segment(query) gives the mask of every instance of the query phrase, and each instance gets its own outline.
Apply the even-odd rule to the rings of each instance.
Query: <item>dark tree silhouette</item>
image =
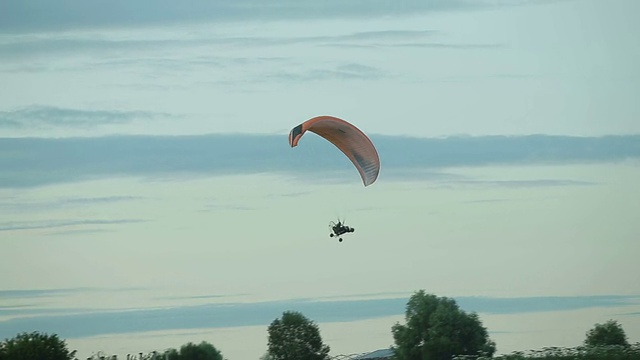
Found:
[[[70,360],[74,359],[76,351],[69,351],[65,341],[60,339],[56,334],[51,335],[44,333],[35,332],[29,333],[24,332],[19,334],[11,339],[7,339],[0,344],[0,360],[39,360],[43,359],[52,360]]]
[[[423,289],[413,294],[407,304],[405,316],[406,325],[395,324],[392,328],[395,344],[394,348],[397,360],[448,360],[455,355],[481,355],[492,356],[495,351],[495,343],[489,339],[487,330],[482,324],[476,313],[467,313],[459,308],[455,300],[449,298],[426,294]]]
[[[273,360],[325,360],[329,359],[328,354],[331,348],[323,343],[318,326],[299,312],[288,311],[283,313],[282,317],[273,321],[268,328],[269,337],[268,342],[268,350],[269,358]]]
[[[584,344],[588,346],[601,346],[614,345],[627,346],[629,345],[625,331],[617,321],[613,320],[610,320],[603,324],[597,324],[586,333],[586,337]]]

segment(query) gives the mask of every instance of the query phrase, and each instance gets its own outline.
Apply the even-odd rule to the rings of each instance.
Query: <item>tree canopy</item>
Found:
[[[450,359],[455,355],[481,355],[492,356],[495,351],[495,343],[489,339],[488,333],[476,313],[468,313],[460,309],[454,299],[427,294],[423,289],[413,294],[407,303],[405,315],[406,325],[396,324],[391,328],[395,344],[394,348],[397,360],[439,360]]]
[[[223,357],[220,351],[216,349],[213,345],[203,340],[200,344],[196,344],[189,342],[181,346],[179,351],[172,349],[165,351],[164,357],[169,360],[223,360]]]
[[[268,328],[268,350],[269,358],[275,360],[327,360],[330,347],[323,343],[318,326],[299,312],[289,311],[283,313],[282,317],[274,320]]]
[[[39,360],[43,359],[52,360],[70,360],[74,359],[76,351],[71,351],[68,349],[65,341],[60,339],[56,334],[51,335],[44,333],[36,332],[28,333],[24,332],[17,335],[13,338],[7,339],[0,344],[0,360]]]
[[[584,344],[588,346],[603,346],[612,345],[629,346],[626,334],[621,325],[616,320],[609,320],[603,324],[597,324],[586,333],[586,337]]]

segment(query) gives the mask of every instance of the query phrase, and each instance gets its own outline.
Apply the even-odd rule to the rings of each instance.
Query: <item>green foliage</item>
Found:
[[[165,350],[164,356],[165,360],[180,360],[180,355],[176,349],[170,349],[166,351]]]
[[[268,350],[269,358],[273,360],[325,360],[330,359],[328,355],[330,348],[322,342],[319,329],[317,325],[298,312],[287,311],[283,313],[282,317],[273,321],[268,328],[269,337],[268,340]]]
[[[65,341],[59,339],[56,334],[50,335],[37,332],[27,333],[19,333],[15,338],[7,339],[0,344],[0,360],[39,360],[43,359],[52,360],[70,360],[74,359],[76,351],[69,351]]]
[[[453,360],[640,360],[640,342],[629,346],[612,345],[608,346],[583,346],[570,348],[552,347],[544,348],[540,350],[520,351],[505,355],[501,355],[493,358],[485,357],[458,356],[453,358]]]
[[[199,344],[195,344],[190,342],[181,346],[179,352],[174,349],[167,350],[163,355],[163,359],[172,360],[224,360],[221,352],[208,342],[203,341]]]
[[[586,333],[586,337],[584,344],[588,346],[604,346],[611,345],[628,346],[627,336],[621,325],[616,321],[610,320],[603,324],[597,324]]]
[[[395,352],[397,360],[448,360],[455,355],[483,355],[492,356],[495,351],[495,343],[489,339],[487,330],[482,324],[476,313],[469,314],[460,309],[453,299],[426,294],[423,289],[413,294],[407,304],[405,316],[407,325],[395,324],[392,328],[395,345]]]

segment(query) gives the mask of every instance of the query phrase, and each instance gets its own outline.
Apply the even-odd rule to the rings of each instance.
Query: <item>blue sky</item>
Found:
[[[0,6],[0,274],[0,338],[20,331],[45,329],[65,335],[82,356],[101,350],[121,355],[205,340],[215,344],[230,359],[258,358],[266,350],[266,326],[283,311],[299,309],[318,321],[334,355],[370,351],[391,345],[390,325],[402,319],[403,304],[417,289],[458,299],[463,308],[479,312],[502,353],[540,346],[578,345],[590,325],[615,318],[623,324],[632,342],[640,340],[637,221],[640,205],[640,108],[635,95],[640,92],[639,3],[631,0],[495,1],[282,1],[265,3],[253,1],[77,1],[9,0]],[[316,115],[334,115],[352,122],[373,138],[383,166],[377,183],[364,189],[351,163],[336,148],[311,133],[295,149],[288,148],[287,135],[292,127]],[[327,224],[340,216],[357,230],[341,243],[329,239]]]

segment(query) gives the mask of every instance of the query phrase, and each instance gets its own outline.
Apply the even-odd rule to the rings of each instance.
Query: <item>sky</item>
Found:
[[[639,243],[640,183],[640,76],[639,3],[633,0],[323,1],[194,1],[7,0],[0,7],[0,339],[25,331],[57,332],[82,359],[99,351],[120,356],[209,341],[229,359],[258,359],[267,349],[267,325],[287,310],[300,311],[318,324],[333,356],[371,351],[392,346],[391,325],[404,322],[404,305],[416,290],[455,298],[465,311],[477,311],[501,353],[550,346],[579,346],[588,328],[613,318],[621,323],[632,342],[640,341]],[[316,115],[334,115],[351,122],[371,137],[381,157],[381,173],[376,183],[364,188],[352,163],[328,142],[309,132],[293,150],[286,141],[289,129]],[[329,237],[328,223],[340,217],[357,230],[340,243]]]

